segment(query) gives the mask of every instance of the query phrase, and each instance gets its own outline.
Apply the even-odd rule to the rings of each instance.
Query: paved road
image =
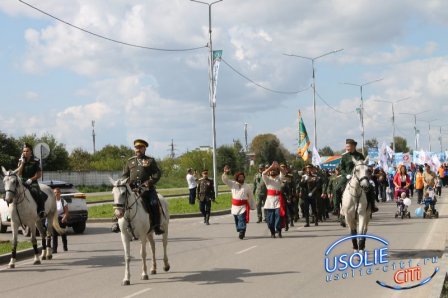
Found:
[[[2,295],[10,297],[130,297],[227,297],[235,295],[253,297],[436,297],[447,268],[447,257],[443,256],[448,230],[448,196],[444,196],[438,203],[440,219],[394,219],[395,208],[393,204],[380,204],[380,212],[375,215],[368,232],[389,240],[389,264],[412,260],[413,264],[426,257],[439,256],[438,263],[422,266],[422,279],[430,275],[435,266],[441,267],[441,272],[437,273],[434,280],[422,287],[404,291],[396,291],[381,287],[375,283],[377,279],[394,286],[393,274],[397,269],[384,273],[379,270],[368,276],[349,277],[345,280],[326,282],[326,274],[323,266],[324,252],[331,243],[349,233],[331,220],[316,227],[304,228],[302,223],[284,234],[284,239],[271,239],[265,224],[250,223],[246,240],[239,240],[234,229],[233,218],[229,215],[211,218],[211,226],[205,226],[199,218],[172,219],[170,229],[169,256],[172,270],[166,274],[162,269],[161,242],[157,243],[157,252],[159,272],[147,281],[140,281],[141,265],[138,255],[138,241],[131,244],[134,259],[131,266],[131,285],[126,287],[120,285],[124,272],[123,251],[119,234],[109,233],[109,224],[90,222],[84,235],[69,235],[69,251],[56,254],[54,260],[45,262],[39,266],[33,266],[29,260],[18,262],[16,269],[6,269],[4,265],[0,266],[0,287]],[[351,247],[346,243],[340,247],[349,254]],[[375,241],[368,240],[368,246],[375,247]],[[0,239],[11,235],[3,234]],[[412,213],[416,206],[411,206]],[[251,220],[255,219],[254,213]]]

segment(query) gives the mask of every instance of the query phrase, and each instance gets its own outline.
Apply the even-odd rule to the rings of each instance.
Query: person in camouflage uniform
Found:
[[[300,184],[302,188],[302,198],[304,203],[303,208],[303,214],[305,218],[306,222],[305,227],[309,227],[310,219],[309,220],[310,214],[309,215],[310,206],[313,214],[314,222],[315,226],[318,226],[318,219],[317,208],[316,203],[317,199],[320,199],[319,186],[321,189],[322,182],[319,176],[315,175],[313,172],[314,165],[308,164],[305,168],[305,173],[302,177]]]
[[[338,190],[338,196],[342,197],[343,193],[348,182],[351,177],[354,168],[354,164],[353,159],[357,160],[355,161],[365,160],[364,155],[356,150],[357,143],[352,139],[346,139],[346,152],[342,157],[341,162],[341,166],[340,164],[341,170],[342,182]],[[378,211],[378,209],[375,205],[375,200],[376,200],[374,192],[374,188],[370,187],[368,191],[366,192],[366,196],[367,200],[371,207],[372,213]]]
[[[29,144],[24,144],[21,157],[19,160],[18,169],[18,174],[22,181],[24,186],[29,190],[31,194],[37,205],[37,212],[40,218],[45,218],[45,200],[47,199],[47,195],[41,191],[38,183],[38,179],[42,177],[42,172],[39,164],[40,160],[34,157],[32,146]]]
[[[204,169],[202,172],[202,178],[198,179],[197,194],[197,198],[199,201],[199,205],[200,211],[204,217],[204,223],[209,226],[209,221],[211,213],[211,202],[215,200],[214,181],[208,177],[208,170]]]
[[[340,220],[341,225],[345,227],[345,223],[343,217],[340,213],[342,201],[340,196],[338,196],[337,191],[340,187],[340,185],[342,182],[342,177],[340,174],[340,167],[337,167],[334,172],[332,176],[330,177],[327,192],[328,197],[332,200],[333,204],[333,215],[339,216],[338,217],[339,222]]]
[[[254,196],[257,200],[257,212],[258,218],[257,223],[261,223],[263,219],[262,211],[262,208],[264,205],[267,194],[267,191],[266,186],[263,180],[262,179],[262,173],[265,169],[265,165],[264,164],[260,164],[258,168],[258,173],[254,176],[253,193]],[[266,212],[263,212],[264,214],[264,218],[266,221]]]

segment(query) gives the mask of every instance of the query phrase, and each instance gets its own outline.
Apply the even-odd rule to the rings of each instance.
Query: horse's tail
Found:
[[[53,214],[52,225],[55,230],[56,230],[59,235],[63,235],[67,232],[65,230],[60,227],[58,220],[58,216],[54,213]]]

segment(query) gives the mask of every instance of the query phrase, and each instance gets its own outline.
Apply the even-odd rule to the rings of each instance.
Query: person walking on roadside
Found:
[[[415,175],[415,189],[417,196],[417,201],[420,205],[423,199],[424,183],[423,171],[423,167],[420,166],[417,171]]]
[[[187,173],[186,178],[189,190],[189,203],[190,205],[194,205],[195,204],[195,200],[197,187],[197,171],[192,169],[193,168],[189,168],[187,171]]]
[[[243,240],[245,236],[246,232],[247,223],[249,223],[251,206],[255,207],[254,206],[254,201],[252,189],[245,182],[245,174],[242,172],[237,172],[234,177],[234,180],[229,180],[228,176],[230,173],[230,168],[226,165],[223,172],[222,177],[223,183],[227,185],[231,191],[232,197],[232,202],[231,213],[234,217],[236,229],[239,234],[239,239]]]
[[[197,197],[199,201],[199,208],[204,218],[204,224],[209,225],[209,221],[211,213],[211,202],[215,200],[214,181],[208,177],[208,170],[204,169],[202,172],[202,178],[198,179],[197,193]]]
[[[271,238],[276,238],[276,232],[281,239],[282,237],[282,220],[284,220],[286,209],[285,205],[285,201],[282,194],[282,181],[285,174],[279,166],[278,162],[274,161],[268,168],[264,170],[262,174],[262,178],[266,185],[267,191],[267,195],[264,207],[267,213],[267,224],[269,229],[271,233]]]

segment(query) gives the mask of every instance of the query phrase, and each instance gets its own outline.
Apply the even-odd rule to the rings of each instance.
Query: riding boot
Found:
[[[67,240],[67,236],[68,235],[64,234],[62,235],[61,235],[63,246],[63,250],[66,251],[68,250]]]
[[[58,237],[57,235],[53,235],[52,238],[52,253],[55,254],[57,253],[58,241]]]

